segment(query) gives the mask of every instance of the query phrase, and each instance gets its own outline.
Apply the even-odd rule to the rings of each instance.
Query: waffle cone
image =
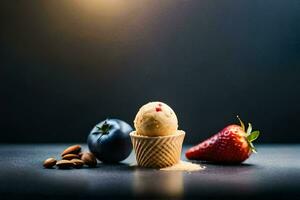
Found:
[[[174,165],[179,162],[181,154],[183,139],[184,141],[185,132],[179,130],[175,132],[177,134],[166,136],[150,137],[137,135],[135,131],[130,133],[131,139],[136,156],[137,164],[142,167],[157,168],[161,168]]]

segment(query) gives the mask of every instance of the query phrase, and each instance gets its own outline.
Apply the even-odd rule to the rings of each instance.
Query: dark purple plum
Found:
[[[129,134],[133,129],[129,124],[121,120],[117,119],[106,119],[95,126],[90,133],[88,137],[87,142],[90,151],[95,155],[97,159],[103,162],[110,163],[114,163],[119,162],[127,158],[132,151],[132,147],[131,140]]]

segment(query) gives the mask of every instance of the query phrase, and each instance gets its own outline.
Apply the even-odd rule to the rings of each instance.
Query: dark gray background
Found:
[[[237,122],[234,116],[238,114],[247,122],[252,122],[255,129],[261,130],[262,134],[258,142],[264,143],[281,142],[291,143],[300,142],[299,126],[300,100],[300,0],[247,0],[243,1],[191,0],[125,0],[19,1],[0,1],[0,42],[1,138],[0,142],[84,142],[88,133],[94,124],[108,117],[120,118],[132,124],[135,114],[140,106],[148,101],[161,100],[170,105],[177,113],[181,128],[187,132],[186,143],[196,143],[221,129],[228,124]]]

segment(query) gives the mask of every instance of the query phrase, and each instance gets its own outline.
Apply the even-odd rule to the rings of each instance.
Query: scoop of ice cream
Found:
[[[168,135],[177,134],[176,133],[178,126],[178,122],[177,117],[175,113],[167,104],[160,102],[150,102],[141,107],[138,112],[136,116],[134,121],[134,125],[136,129],[136,133],[139,135],[147,136],[151,137],[156,136],[164,136]]]

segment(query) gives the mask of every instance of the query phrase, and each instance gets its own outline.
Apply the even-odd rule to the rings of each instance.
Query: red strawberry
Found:
[[[245,131],[245,127],[243,123],[237,115],[239,121],[241,125],[230,125],[226,127],[218,133],[201,143],[189,149],[185,154],[188,159],[208,161],[212,162],[227,163],[240,163],[246,160],[250,156],[252,152],[257,153],[252,143],[255,139],[257,139],[259,135],[259,131],[255,131],[251,132],[252,128],[251,124],[248,125],[247,131]]]

